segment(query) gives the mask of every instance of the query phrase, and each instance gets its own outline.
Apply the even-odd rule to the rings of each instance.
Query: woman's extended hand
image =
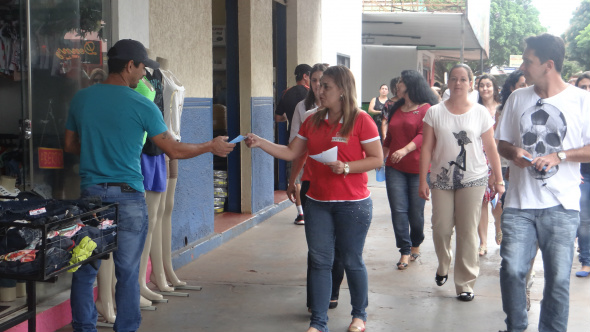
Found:
[[[419,185],[419,197],[426,200],[427,201],[429,201],[430,192],[429,187],[426,181],[421,181]]]
[[[246,138],[244,141],[248,148],[255,148],[260,146],[261,140],[258,136],[252,133],[248,133],[246,136]]]
[[[390,158],[393,163],[397,163],[404,157],[408,154],[408,152],[406,148],[402,148],[392,153]]]
[[[339,160],[337,160],[337,161],[325,163],[325,165],[330,167],[332,171],[336,174],[343,174],[344,172],[344,165],[345,163]]]

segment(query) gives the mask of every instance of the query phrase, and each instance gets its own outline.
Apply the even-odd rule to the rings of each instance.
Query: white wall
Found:
[[[362,0],[323,0],[321,9],[322,15],[322,62],[332,65],[337,64],[337,54],[342,54],[350,57],[350,68],[354,75],[357,87],[357,97],[360,107],[363,76],[362,63],[363,63],[362,42]]]
[[[417,60],[418,52],[415,46],[380,46],[366,45],[362,47],[363,58],[362,69],[363,74],[362,89],[363,93],[360,101],[364,102],[368,102],[379,94],[379,88],[381,84],[388,84],[392,78],[400,76],[401,71],[409,69],[417,70]]]
[[[148,49],[150,45],[149,26],[149,0],[116,0],[112,2],[113,18],[113,40],[116,41],[123,39],[132,39],[140,41]]]

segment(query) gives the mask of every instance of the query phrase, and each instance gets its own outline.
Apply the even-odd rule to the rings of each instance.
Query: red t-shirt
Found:
[[[311,121],[312,116],[308,117],[301,127],[298,136],[302,139],[307,140],[308,155],[315,155],[334,147],[338,146],[338,154],[337,159],[344,162],[354,161],[364,159],[365,155],[362,145],[380,139],[376,125],[372,118],[365,112],[358,112],[354,126],[347,140],[340,136],[338,131],[343,124],[329,125],[327,117],[321,124],[319,128],[314,127]],[[365,199],[371,195],[367,187],[368,178],[366,172],[360,173],[351,173],[346,176],[333,173],[330,167],[308,157],[306,165],[311,171],[313,175],[307,195],[309,198],[320,201],[355,201]]]
[[[415,174],[419,174],[419,162],[423,136],[423,119],[427,111],[432,106],[428,104],[424,104],[414,111],[407,112],[403,112],[399,109],[395,111],[388,125],[388,130],[382,146],[389,147],[389,152],[386,161],[386,165],[402,172]],[[390,158],[393,153],[409,144],[412,140],[416,144],[417,149],[409,153],[397,163],[393,163]]]

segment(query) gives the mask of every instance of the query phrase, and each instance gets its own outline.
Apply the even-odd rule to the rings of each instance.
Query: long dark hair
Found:
[[[579,84],[582,79],[590,79],[590,72],[585,72],[579,76],[576,81],[575,86],[578,87],[579,87]]]
[[[304,102],[305,109],[306,111],[312,109],[315,103],[316,97],[314,91],[313,93],[313,88],[310,88]],[[324,72],[328,67],[326,64],[320,63],[316,63],[312,68],[309,75],[310,79],[310,85],[311,83],[311,78],[314,73],[318,71]]]
[[[481,81],[485,79],[489,79],[492,83],[493,91],[493,99],[496,103],[500,103],[500,99],[496,80],[493,76],[488,74],[483,74],[485,75],[481,75],[478,79],[478,83],[477,90],[479,95],[478,100],[478,103],[483,105],[483,101],[481,95],[482,94],[479,94],[479,85],[481,85]]]
[[[516,70],[510,74],[504,83],[501,90],[501,104],[500,109],[503,109],[506,102],[508,98],[511,94],[512,93],[512,89],[516,87],[517,82],[519,81],[520,77],[524,76],[523,72],[519,70]]]
[[[403,82],[407,90],[407,97],[414,103],[419,105],[426,103],[433,106],[439,102],[437,97],[423,76],[417,70],[403,70],[401,74],[400,82]],[[388,121],[390,121],[395,111],[403,105],[405,104],[405,98],[401,98],[390,107],[388,111]]]

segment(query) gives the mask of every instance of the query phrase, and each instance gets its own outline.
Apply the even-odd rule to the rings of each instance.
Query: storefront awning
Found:
[[[402,46],[415,46],[420,50],[427,50],[440,58],[447,58],[460,59],[461,46],[462,13],[395,12],[385,13],[363,13],[363,45]],[[465,29],[463,37],[464,49],[464,59],[469,60],[480,60],[480,56],[487,59],[486,45],[481,45],[469,21],[465,18]]]

